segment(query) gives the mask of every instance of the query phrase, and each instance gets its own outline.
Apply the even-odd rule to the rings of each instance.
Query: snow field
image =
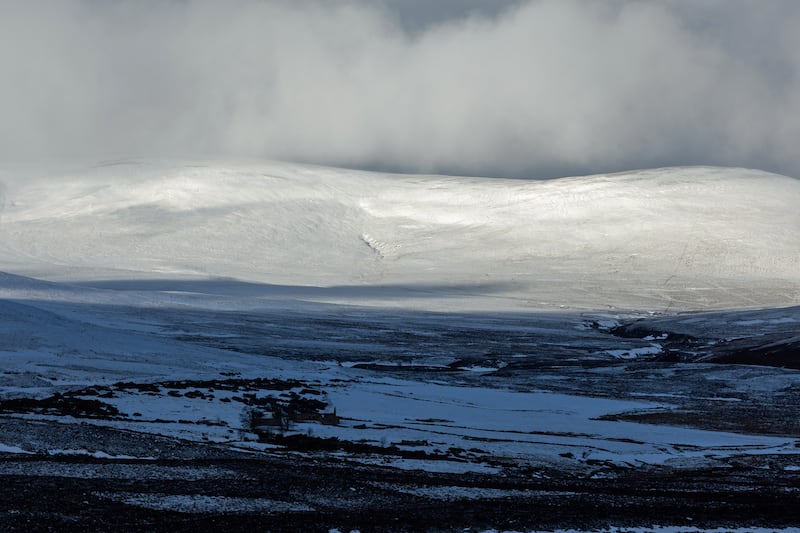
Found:
[[[274,163],[244,164],[193,164],[144,161],[87,169],[79,173],[8,184],[7,204],[0,227],[0,269],[49,279],[77,281],[228,278],[260,284],[264,294],[303,298],[302,287],[336,287],[341,290],[312,296],[315,300],[429,308],[614,308],[646,310],[758,307],[796,303],[800,295],[800,180],[752,170],[705,167],[673,168],[543,181],[393,175]]]

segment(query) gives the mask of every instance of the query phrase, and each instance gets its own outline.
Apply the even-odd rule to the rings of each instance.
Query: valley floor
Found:
[[[6,335],[0,404],[0,523],[5,531],[62,528],[137,530],[359,530],[363,531],[596,529],[609,526],[784,527],[800,525],[800,387],[798,370],[771,365],[765,343],[784,360],[796,353],[798,308],[718,313],[632,317],[568,313],[430,313],[293,302],[229,309],[224,299],[198,300],[198,294],[116,293],[117,305],[52,295],[47,299],[29,287],[28,298],[3,303]],[[765,358],[760,365],[728,363],[731,355]]]

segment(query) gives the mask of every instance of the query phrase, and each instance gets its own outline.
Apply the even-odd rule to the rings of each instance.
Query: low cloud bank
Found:
[[[800,176],[800,157],[795,146],[800,132],[800,3],[792,1],[629,2],[553,0],[503,3],[503,9],[466,11],[425,24],[425,11],[401,13],[392,2],[255,1],[151,1],[45,0],[34,2],[4,2],[0,8],[0,156],[7,160],[67,157],[168,156],[261,157],[403,171],[532,177],[545,177],[668,165],[709,164],[753,167]]]

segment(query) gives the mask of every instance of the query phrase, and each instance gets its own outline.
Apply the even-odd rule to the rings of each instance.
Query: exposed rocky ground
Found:
[[[516,468],[512,465],[497,474],[460,473],[454,474],[411,471],[350,462],[347,458],[311,453],[244,453],[209,444],[200,444],[84,425],[33,422],[4,417],[3,432],[15,431],[48,446],[104,443],[110,449],[135,455],[150,454],[146,459],[107,458],[73,455],[5,455],[0,463],[0,523],[5,531],[74,530],[177,531],[247,530],[296,531],[360,530],[365,531],[477,531],[488,528],[516,530],[574,527],[591,530],[612,524],[620,526],[657,523],[701,527],[732,527],[744,524],[783,527],[800,524],[800,478],[794,470],[785,470],[785,456],[733,457],[724,465],[711,468],[679,468],[663,467],[602,469],[602,475],[545,468]]]

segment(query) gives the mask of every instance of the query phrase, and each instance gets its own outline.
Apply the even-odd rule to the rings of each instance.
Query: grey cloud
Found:
[[[679,164],[714,164],[755,167],[800,176],[800,160],[795,147],[800,125],[800,3],[785,1],[628,2],[555,0],[522,2],[469,2],[456,11],[434,12],[419,3],[378,2],[266,1],[148,1],[45,0],[0,3],[0,157],[32,160],[68,156],[208,156],[263,157],[402,171],[541,177]]]
[[[426,31],[435,26],[450,23],[454,20],[472,17],[496,17],[513,7],[524,4],[525,0],[382,0],[362,0],[364,4],[385,9],[387,13],[394,18],[404,30],[413,35]]]

